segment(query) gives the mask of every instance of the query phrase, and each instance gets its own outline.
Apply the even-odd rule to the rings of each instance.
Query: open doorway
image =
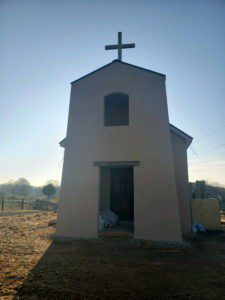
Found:
[[[134,215],[133,186],[133,169],[132,167],[126,168],[111,168],[110,173],[110,209],[115,213],[118,215],[120,221],[131,221],[131,223],[134,219]]]
[[[134,199],[133,176],[133,167],[118,167],[114,166],[112,167],[100,167],[100,203],[99,207],[100,213],[106,211],[111,211],[118,216],[118,223],[114,226],[105,227],[102,231],[103,235],[107,232],[108,236],[117,236],[116,233],[118,233],[118,236],[122,235],[122,236],[126,233],[133,236],[134,212]]]

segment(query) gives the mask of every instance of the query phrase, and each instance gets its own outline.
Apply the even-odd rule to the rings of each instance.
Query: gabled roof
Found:
[[[124,61],[117,60],[113,60],[112,62],[101,67],[87,74],[82,77],[79,78],[72,82],[70,83],[73,84],[81,80],[86,78],[91,75],[92,75],[97,72],[113,64],[121,64],[129,66],[143,71],[148,72],[165,77],[166,77],[166,75],[147,69],[131,64],[123,62]]]
[[[173,132],[182,138],[186,140],[186,141],[187,146],[188,148],[191,143],[193,139],[192,137],[176,127],[174,125],[170,124],[169,123],[170,127],[170,131]],[[60,146],[64,148],[65,148],[66,142],[66,138],[63,139],[63,140],[59,142]]]
[[[89,73],[84,76],[79,78],[72,82],[70,83],[73,84],[79,81],[88,77],[89,76],[94,74],[103,69],[108,67],[113,64],[121,64],[125,65],[141,70],[145,72],[148,72],[164,77],[165,79],[166,75],[161,73],[160,73],[147,69],[131,64],[118,60],[113,60],[113,61]],[[187,145],[188,147],[191,143],[193,139],[193,138],[181,130],[174,126],[175,125],[170,124],[170,131],[176,134],[182,138],[186,140]],[[65,147],[66,142],[66,138],[65,138],[59,143],[61,147]]]
[[[182,138],[183,138],[187,141],[186,142],[188,148],[191,143],[193,139],[193,137],[192,137],[183,131],[171,124],[170,125],[170,131],[176,134]]]

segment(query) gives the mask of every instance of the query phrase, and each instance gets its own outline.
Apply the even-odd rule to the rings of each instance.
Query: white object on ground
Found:
[[[102,231],[104,228],[104,221],[100,215],[99,217],[99,231]]]
[[[200,224],[193,224],[192,228],[192,232],[194,233],[201,232],[206,232],[204,225]]]
[[[100,211],[99,214],[99,223],[100,225],[100,220],[103,220],[103,227],[105,228],[109,227],[113,227],[116,226],[119,220],[118,216],[113,212],[111,210],[108,210],[104,211]]]

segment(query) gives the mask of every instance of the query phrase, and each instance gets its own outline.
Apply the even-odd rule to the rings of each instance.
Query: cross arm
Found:
[[[122,48],[135,48],[135,43],[132,43],[128,44],[124,44],[123,43]]]
[[[118,32],[118,44],[116,45],[107,45],[105,46],[105,50],[118,50],[118,60],[121,61],[122,61],[122,49],[131,48],[135,48],[135,44],[134,43],[124,44],[122,42],[122,32]]]
[[[106,47],[105,45],[105,50],[107,50],[118,49],[118,45],[107,45]]]

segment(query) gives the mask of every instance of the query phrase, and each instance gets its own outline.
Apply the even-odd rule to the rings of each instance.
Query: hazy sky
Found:
[[[189,162],[189,180],[207,179],[225,184],[225,0],[177,0],[147,0],[80,1],[54,0],[18,1],[0,0],[0,70],[1,74],[0,89],[0,138],[1,142],[0,169],[0,183],[25,176],[32,184],[41,185],[48,179],[61,179],[63,149],[59,147],[58,142],[65,137],[69,104],[70,82],[117,58],[117,51],[104,51],[105,44],[117,43],[117,31],[123,31],[123,42],[136,42],[136,48],[123,51],[123,61],[166,74],[166,80],[170,122],[194,137],[192,148],[188,150]]]

